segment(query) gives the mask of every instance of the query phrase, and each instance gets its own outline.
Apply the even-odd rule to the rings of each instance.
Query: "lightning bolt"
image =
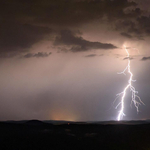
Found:
[[[124,88],[123,92],[122,92],[118,94],[117,93],[117,98],[115,100],[119,97],[122,96],[121,99],[121,100],[117,106],[116,105],[116,110],[120,105],[121,107],[121,108],[117,117],[117,120],[120,121],[123,117],[124,116],[125,116],[124,110],[125,98],[127,90],[128,90],[129,88],[132,93],[131,105],[132,107],[132,103],[133,103],[137,111],[138,114],[139,110],[139,105],[143,104],[144,105],[145,105],[142,101],[140,97],[136,94],[139,92],[135,90],[135,87],[133,87],[132,82],[135,82],[135,80],[133,80],[133,74],[131,71],[130,63],[131,65],[130,59],[130,55],[125,45],[124,48],[127,54],[128,63],[127,67],[121,72],[117,74],[122,74],[126,75],[125,72],[127,71],[130,76],[130,78],[129,78],[127,86]]]

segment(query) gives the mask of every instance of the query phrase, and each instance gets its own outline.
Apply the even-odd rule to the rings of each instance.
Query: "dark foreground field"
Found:
[[[150,150],[150,126],[149,122],[111,122],[89,123],[85,123],[51,122],[43,122],[32,120],[33,121],[13,122],[0,122],[0,150],[30,150],[81,150],[123,150]]]

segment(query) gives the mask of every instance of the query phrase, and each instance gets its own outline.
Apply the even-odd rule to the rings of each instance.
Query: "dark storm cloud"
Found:
[[[54,45],[65,45],[72,46],[72,48],[70,50],[74,52],[87,51],[85,50],[96,49],[112,49],[117,48],[117,47],[111,44],[105,43],[95,42],[91,42],[84,39],[80,36],[78,36],[74,33],[69,30],[63,30],[62,32],[61,30],[60,36],[57,36],[55,40]]]
[[[20,52],[31,47],[34,44],[42,40],[48,34],[52,32],[52,30],[46,27],[42,27],[26,24],[22,24],[14,22],[8,22],[10,21],[6,22],[0,23],[0,52],[3,53],[18,51],[20,51]]]
[[[19,49],[25,48],[27,49],[33,45],[33,44],[38,42],[43,39],[46,34],[52,32],[48,27],[54,25],[59,28],[64,27],[68,27],[84,24],[96,20],[100,20],[104,18],[105,15],[108,19],[108,21],[113,21],[117,19],[124,18],[132,18],[138,15],[140,10],[133,10],[127,13],[123,10],[131,6],[135,6],[137,4],[134,2],[129,2],[126,0],[95,0],[53,0],[49,1],[47,0],[39,1],[41,0],[33,1],[21,1],[17,0],[13,1],[10,0],[6,1],[2,0],[0,7],[0,16],[1,20],[0,25],[0,45],[1,51],[8,52]],[[79,51],[82,49],[87,49],[84,47],[73,47],[72,50],[75,51]],[[100,47],[100,43],[93,43],[96,47]],[[107,47],[107,45],[102,45],[102,47]]]
[[[148,17],[144,16],[140,16],[142,17],[137,18],[137,20],[139,24],[140,30],[143,30],[141,31],[145,32],[146,35],[150,35],[150,16]]]
[[[12,19],[25,21],[24,20],[32,22],[55,24],[60,25],[58,24],[65,25],[75,25],[97,19],[101,19],[104,15],[108,16],[109,19],[113,18],[131,17],[135,17],[135,15],[139,14],[139,10],[132,10],[131,12],[127,13],[124,12],[124,9],[131,6],[135,6],[137,4],[134,2],[128,2],[128,0],[75,0],[53,0],[47,1],[49,0],[24,1],[26,0],[22,1],[17,0],[13,1],[10,0],[6,1],[3,0],[2,3],[0,12],[6,12],[1,14],[2,17],[11,16]]]
[[[139,40],[144,40],[144,38],[142,37],[149,36],[150,34],[150,17],[144,16],[144,10],[142,10],[139,8],[135,8],[134,10],[132,9],[127,9],[127,14],[130,13],[128,14],[135,16],[133,17],[124,17],[123,15],[121,19],[118,18],[115,24],[115,26],[116,30],[121,31],[121,35],[126,37],[129,38],[135,38]]]
[[[131,57],[126,57],[122,60],[130,59],[131,60],[135,58]]]
[[[142,34],[143,34],[142,30],[139,29],[139,26],[137,22],[136,23],[134,19],[131,20],[127,19],[128,20],[123,19],[123,20],[117,22],[116,25],[116,30],[120,31],[124,31],[120,33],[122,36],[132,39],[131,38],[139,39],[137,40],[142,40]]]
[[[42,21],[46,23],[53,24],[60,24],[63,26],[69,25],[70,26],[74,26],[85,23],[95,20],[100,20],[105,16],[107,16],[109,21],[120,18],[131,18],[136,16],[139,15],[140,11],[134,10],[130,11],[132,12],[126,13],[125,14],[124,9],[131,6],[135,6],[137,4],[134,2],[129,2],[126,0],[100,0],[58,0],[52,1],[44,1],[41,6],[41,3],[39,3],[40,8],[37,3],[37,10],[42,12],[42,16],[36,17],[33,15],[35,18],[34,22],[35,21],[40,22]],[[35,14],[37,13],[35,10]]]
[[[132,36],[130,34],[123,32],[119,34],[121,34],[121,35],[128,38],[132,38]]]
[[[0,58],[4,59],[7,58],[11,58],[15,57],[19,55],[18,52],[10,52],[12,53],[8,52],[10,53],[6,52],[8,53],[1,52],[0,54]]]
[[[122,31],[121,35],[129,38],[133,38],[134,37],[138,39],[139,40],[144,40],[144,38],[142,37],[149,36],[150,36],[150,16],[143,16],[142,11],[138,8],[137,7],[136,12],[139,12],[139,16],[138,14],[135,18],[125,18],[118,20],[118,22],[116,24],[116,29],[119,30],[123,30],[123,33]]]
[[[39,52],[37,53],[28,53],[22,57],[24,58],[28,58],[37,57],[35,58],[44,57],[49,57],[47,56],[51,55],[51,51],[50,53],[43,52]]]
[[[130,2],[127,0],[65,0],[55,0],[47,1],[49,0],[24,1],[26,0],[21,1],[17,0],[13,1],[10,0],[6,1],[2,0],[0,7],[0,16],[1,20],[0,25],[0,51],[4,53],[14,51],[20,51],[29,49],[32,45],[44,39],[46,35],[51,33],[53,27],[57,28],[56,30],[60,31],[63,28],[67,28],[78,27],[83,24],[90,23],[93,21],[105,21],[116,25],[117,30],[121,30],[125,28],[128,31],[124,31],[120,34],[127,37],[135,36],[140,40],[141,34],[133,20],[137,20],[135,19],[142,14],[141,9],[137,8],[131,8],[138,5],[134,2]],[[105,44],[98,42],[93,42],[87,41],[81,38],[74,35],[70,35],[71,39],[76,41],[71,49],[71,51],[84,51],[90,49],[110,49],[116,47],[110,44]],[[64,39],[60,39],[57,37],[55,44],[61,42],[68,45],[70,41],[64,41]],[[130,22],[127,26],[125,22]],[[67,35],[62,35],[63,33],[60,35],[63,37]],[[119,23],[119,28],[117,25]]]
[[[89,57],[101,56],[104,56],[104,54],[96,55],[98,54],[91,54],[84,56],[88,58]]]
[[[150,57],[143,57],[141,60],[143,61],[150,60]]]
[[[138,20],[131,21],[131,20],[129,21],[125,20],[116,24],[116,28],[117,30],[121,30],[124,32],[119,33],[123,36],[126,37],[132,39],[130,38],[140,40],[144,40],[143,36],[144,37],[148,35],[145,30],[142,26],[140,26],[139,22],[136,21]]]
[[[88,55],[84,56],[86,57],[94,57],[98,55],[95,54],[90,54]]]
[[[122,33],[124,34],[121,33],[121,35],[128,37],[128,38],[135,37],[140,40],[143,40],[143,36],[149,36],[150,34],[150,17],[144,16],[140,16],[135,19],[129,20],[125,20],[119,23],[120,24],[116,27],[119,29],[120,27],[120,29],[122,28],[127,32]]]

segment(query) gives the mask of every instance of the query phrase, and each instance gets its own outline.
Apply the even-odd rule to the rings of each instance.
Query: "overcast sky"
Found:
[[[128,83],[129,76],[119,75],[116,73],[124,70],[128,62],[123,45],[126,45],[131,56],[131,69],[136,80],[133,84],[142,100],[146,104],[140,106],[138,115],[134,106],[130,107],[131,95],[130,91],[127,92],[125,112],[126,116],[122,119],[128,120],[137,119],[150,119],[150,51],[150,1],[148,0],[53,0],[6,0],[1,0],[0,5],[0,120],[25,120],[29,119],[52,120],[89,121],[116,120],[119,109],[115,109],[120,99],[113,103],[116,97],[116,94],[122,92],[124,88]]]

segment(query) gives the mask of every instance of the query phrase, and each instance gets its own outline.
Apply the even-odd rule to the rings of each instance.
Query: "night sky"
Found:
[[[126,116],[122,119],[127,120],[137,119],[141,120],[150,118],[150,40],[150,1],[148,0],[63,0],[1,0],[0,5],[0,120],[26,120],[30,119],[49,120],[89,121],[115,120],[118,114],[119,109],[114,109],[119,101],[114,102],[116,94],[122,92],[128,82],[129,76],[119,75],[116,73],[123,71],[127,64],[126,53],[122,46],[126,44],[131,56],[131,69],[136,80],[133,84],[142,100],[146,104],[140,106],[138,115],[134,106],[130,107],[131,91],[127,92],[125,112]]]

